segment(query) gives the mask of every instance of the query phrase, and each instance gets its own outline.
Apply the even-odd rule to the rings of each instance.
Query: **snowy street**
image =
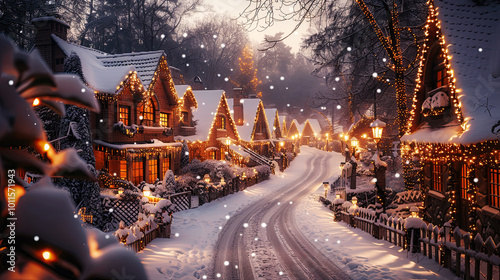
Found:
[[[338,153],[329,153],[301,146],[302,151],[285,173],[274,176],[267,181],[198,208],[175,213],[172,226],[172,237],[168,239],[156,239],[142,251],[138,255],[145,266],[150,279],[205,279],[217,279],[217,272],[222,278],[299,279],[304,279],[304,273],[308,273],[307,277],[314,279],[337,279],[346,275],[336,269],[335,264],[352,279],[453,279],[452,273],[439,267],[434,261],[411,255],[407,258],[406,252],[386,242],[377,240],[360,230],[351,228],[346,223],[333,223],[333,214],[318,201],[317,197],[323,193],[322,180],[331,181],[338,176],[339,170],[338,165],[342,158]],[[291,227],[292,231],[283,231],[283,227]],[[294,230],[295,226],[300,229],[300,233]],[[266,223],[266,227],[262,227],[262,223]]]

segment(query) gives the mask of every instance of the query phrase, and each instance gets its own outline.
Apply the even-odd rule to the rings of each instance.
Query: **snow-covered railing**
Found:
[[[419,218],[409,217],[405,219],[388,215],[383,212],[376,220],[376,211],[357,207],[354,212],[350,202],[336,206],[341,208],[339,220],[364,231],[372,235],[376,238],[385,240],[404,249],[408,249],[414,253],[420,253],[430,259],[434,259],[439,264],[455,272],[456,276],[465,279],[484,279],[491,280],[495,274],[500,278],[500,242],[496,244],[491,236],[484,241],[480,234],[476,234],[473,241],[470,233],[461,231],[457,226],[452,232],[451,224],[447,223],[441,228],[431,223],[427,224]]]
[[[421,200],[421,192],[418,190],[410,190],[406,191],[397,193],[395,198],[394,199],[394,203],[396,204],[400,204],[412,202],[416,202]]]

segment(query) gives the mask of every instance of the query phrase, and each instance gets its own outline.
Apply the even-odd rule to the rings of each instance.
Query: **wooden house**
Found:
[[[107,168],[109,173],[137,184],[143,181],[151,183],[162,178],[166,171],[170,169],[177,173],[180,166],[180,157],[181,143],[174,142],[174,133],[192,133],[192,121],[189,108],[196,107],[196,100],[187,93],[182,99],[178,97],[164,51],[155,51],[119,54],[110,54],[68,42],[66,36],[68,27],[52,17],[37,19],[38,31],[35,46],[41,52],[49,65],[56,72],[61,72],[64,58],[74,53],[80,58],[84,82],[93,90],[101,106],[100,114],[91,116],[91,125],[93,137],[94,152],[96,159],[96,169]]]
[[[314,144],[319,137],[321,137],[321,127],[317,119],[307,119],[303,125],[301,133],[301,143],[305,145],[310,145]]]
[[[271,156],[273,151],[272,146],[272,135],[262,101],[256,98],[242,98],[236,93],[233,99],[228,99],[228,103],[233,113],[242,145],[264,156],[269,157]]]
[[[488,2],[481,5],[466,0],[444,1],[430,0],[429,4],[429,13],[425,30],[425,40],[423,45],[411,112],[406,133],[402,138],[402,154],[407,187],[420,187],[424,197],[424,219],[435,224],[441,225],[450,220],[462,229],[493,236],[496,243],[500,238],[500,144],[498,138],[500,111],[497,107],[500,101],[500,4]]]
[[[229,148],[239,142],[240,138],[234,121],[231,115],[227,99],[224,90],[195,90],[190,92],[192,93],[198,104],[197,108],[192,107],[193,122],[196,122],[196,134],[188,136],[177,136],[176,140],[184,140],[188,141],[190,156],[190,160],[195,158],[201,161],[206,159],[225,160],[228,158],[226,152],[229,154],[233,152]],[[242,161],[241,155],[233,155],[238,164]]]
[[[287,137],[291,139],[299,139],[300,137],[301,131],[301,127],[296,119],[293,119],[291,122],[287,133]]]

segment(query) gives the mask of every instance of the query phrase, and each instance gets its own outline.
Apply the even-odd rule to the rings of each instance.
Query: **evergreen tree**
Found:
[[[181,169],[188,165],[189,163],[189,150],[186,139],[185,141],[184,139],[183,144],[183,145],[181,149],[181,161],[180,165]]]
[[[86,109],[72,105],[65,105],[66,112],[66,116],[60,119],[58,135],[60,149],[73,148],[77,150],[80,157],[85,161],[90,172],[97,177],[97,173],[95,169],[95,159],[92,146],[92,137],[90,125],[90,112]],[[59,187],[68,189],[76,205],[80,207],[86,207],[86,213],[91,213],[93,216],[93,223],[100,227],[101,219],[101,213],[100,190],[97,182],[78,180],[66,178],[54,179],[54,184]],[[77,75],[83,80],[81,62],[76,53],[72,52],[69,57],[65,59],[64,68],[65,72]]]
[[[165,195],[174,193],[177,188],[177,183],[175,179],[175,176],[172,170],[169,170],[165,173],[164,178],[162,183],[163,189],[161,194],[160,192],[160,196],[164,197]],[[158,190],[157,193],[158,195]]]
[[[249,46],[246,46],[243,50],[242,55],[239,59],[239,69],[235,77],[231,79],[232,83],[237,87],[243,88],[243,93],[247,95],[254,94],[258,97],[262,97],[262,92],[258,92],[258,86],[263,82],[258,79],[257,74],[257,69],[254,68],[253,53]]]

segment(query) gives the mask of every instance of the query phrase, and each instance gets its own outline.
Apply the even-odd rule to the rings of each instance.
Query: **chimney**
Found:
[[[40,53],[42,57],[53,72],[62,72],[63,68],[64,60],[66,56],[58,46],[56,42],[52,39],[51,34],[53,34],[66,41],[69,25],[63,21],[52,16],[33,18],[32,23],[36,30],[35,41],[35,47]]]
[[[237,126],[241,126],[244,124],[243,105],[243,101],[242,96],[243,98],[243,92],[242,88],[234,88],[233,91],[233,98],[234,102],[233,106],[234,114],[234,120]]]

